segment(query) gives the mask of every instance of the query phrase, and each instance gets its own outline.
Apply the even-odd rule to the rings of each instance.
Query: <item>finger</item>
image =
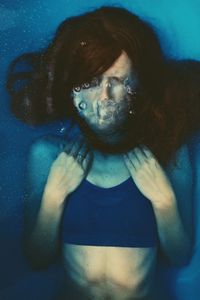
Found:
[[[149,149],[149,148],[143,145],[141,145],[140,148],[141,150],[148,159],[153,157],[154,158],[155,158],[153,154]]]
[[[140,163],[141,164],[145,163],[143,162],[148,160],[147,157],[144,152],[143,152],[141,148],[138,147],[134,149],[135,154],[137,158]]]
[[[82,145],[84,141],[83,137],[80,135],[79,135],[68,143],[65,148],[65,152],[69,155],[74,156],[72,157],[76,157],[78,153],[80,148]]]
[[[74,142],[74,140],[70,139],[69,138],[64,148],[63,149],[64,152],[68,154],[70,152]]]
[[[126,155],[123,155],[125,164],[130,172],[135,172],[136,170],[136,168],[128,156],[129,155],[124,154]]]
[[[77,161],[82,164],[83,161],[90,150],[87,144],[85,143],[83,143],[79,150],[79,151],[76,157]]]
[[[70,130],[70,132],[68,132],[65,136],[65,144],[63,148],[63,151],[68,152],[71,148],[75,141],[81,137],[82,137],[84,136],[80,133],[73,133],[73,136],[71,136],[71,134],[73,131],[74,130]]]
[[[79,153],[80,150],[84,142],[84,141],[83,137],[79,136],[75,141],[72,146],[70,153],[70,155],[71,155],[76,158],[78,153]]]
[[[56,165],[55,164],[58,166],[63,166],[63,164],[66,164],[67,155],[66,152],[62,151],[57,155],[57,156],[53,162],[52,165]]]
[[[82,166],[85,171],[88,170],[92,162],[93,156],[91,152],[88,152],[82,162]]]
[[[135,150],[133,150],[127,153],[127,157],[129,158],[131,162],[134,166],[137,170],[139,168],[141,163],[140,164],[140,160],[139,160],[137,155],[136,154]]]

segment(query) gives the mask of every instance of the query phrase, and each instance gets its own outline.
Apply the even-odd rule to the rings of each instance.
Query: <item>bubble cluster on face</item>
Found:
[[[74,103],[78,111],[79,115],[85,119],[87,123],[93,126],[100,128],[105,128],[109,126],[114,126],[123,122],[128,115],[130,111],[130,106],[134,96],[136,95],[136,92],[132,85],[132,80],[128,77],[122,80],[116,77],[110,77],[103,88],[102,82],[99,78],[95,77],[89,82],[83,83],[82,85],[74,87],[72,94]],[[102,98],[102,89],[106,87],[107,91],[107,96]]]
[[[97,89],[101,87],[101,85],[100,80],[96,77],[94,77],[90,82],[86,82],[80,85],[74,87],[73,90],[76,94],[77,93],[81,92],[81,90],[90,89]],[[127,94],[131,95],[135,95],[133,94],[136,93],[132,86],[131,81],[132,80],[128,77],[126,77],[123,81],[119,82],[119,85],[123,85],[127,93]],[[110,81],[108,84],[107,82],[107,86],[112,87],[112,83]]]

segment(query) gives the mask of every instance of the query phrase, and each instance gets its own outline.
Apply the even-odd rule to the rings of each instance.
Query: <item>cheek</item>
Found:
[[[80,117],[84,119],[89,125],[101,128],[109,126],[116,126],[122,123],[126,120],[129,113],[129,108],[130,98],[126,94],[120,95],[120,88],[117,89],[119,90],[115,90],[117,97],[112,98],[107,101],[98,101],[98,93],[96,93],[96,98],[94,97],[94,93],[90,93],[89,91],[82,91],[78,93],[74,94],[73,101],[76,108]],[[83,110],[82,104],[85,106]]]
[[[86,109],[84,110],[92,110],[94,106],[95,102],[94,100],[97,98],[95,94],[93,93],[91,93],[86,90],[82,90],[82,91],[73,95],[73,102],[76,108],[80,111],[80,103],[85,103]]]
[[[94,101],[92,101],[87,94],[87,93],[81,91],[81,92],[74,94],[73,101],[73,103],[76,108],[79,115],[87,121],[87,123],[96,123],[97,121],[97,115]]]
[[[79,105],[81,102],[82,100],[83,102],[83,97],[81,93],[77,93],[73,95],[73,102],[74,106],[78,109]]]
[[[73,95],[73,103],[76,108],[77,112],[78,110],[79,115],[82,115],[86,113],[84,112],[88,110],[88,100],[87,102],[86,98],[82,92],[78,93],[77,93]]]
[[[111,89],[111,98],[115,99],[115,101],[119,102],[123,102],[126,97],[127,99],[127,94],[126,90],[124,86],[117,86]]]

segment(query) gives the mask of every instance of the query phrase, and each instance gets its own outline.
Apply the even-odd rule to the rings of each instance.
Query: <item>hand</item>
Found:
[[[165,172],[155,157],[149,149],[144,146],[138,147],[128,152],[124,156],[124,160],[127,167],[136,185],[142,194],[151,201],[152,205],[158,207],[168,207],[175,198],[173,190],[170,181],[169,181]]]
[[[48,176],[47,183],[45,189],[46,193],[55,199],[60,199],[61,202],[80,185],[88,170],[92,157],[90,152],[82,137],[78,136],[80,137],[76,138],[69,142],[67,144],[63,150],[58,156],[52,165]]]

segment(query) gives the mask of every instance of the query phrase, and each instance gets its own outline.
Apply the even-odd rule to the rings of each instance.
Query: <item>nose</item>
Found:
[[[102,101],[108,100],[110,97],[111,88],[111,84],[107,81],[106,82],[102,82],[101,90],[101,94],[100,99]]]

